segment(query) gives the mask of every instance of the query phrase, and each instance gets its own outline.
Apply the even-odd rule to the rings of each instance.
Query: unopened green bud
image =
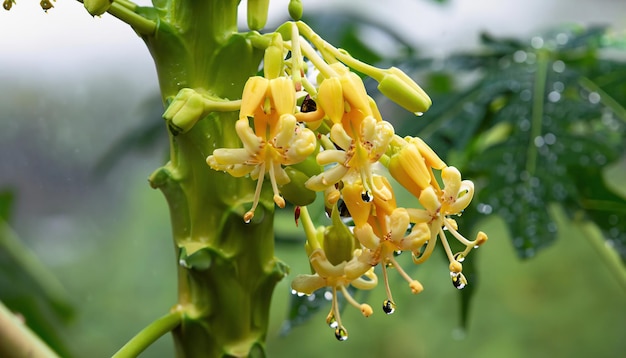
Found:
[[[291,18],[295,21],[299,21],[301,18],[303,14],[303,6],[301,1],[299,0],[290,0],[288,7],[289,14]]]
[[[345,261],[346,262],[351,261],[355,247],[355,239],[353,235],[343,222],[341,219],[337,205],[334,204],[331,215],[332,225],[326,228],[324,235],[323,248],[329,262],[334,265],[338,265]]]
[[[313,191],[306,188],[304,184],[309,178],[308,176],[300,171],[289,166],[284,168],[284,169],[290,179],[290,182],[285,184],[280,187],[280,192],[284,199],[297,206],[305,206],[314,202],[316,198],[316,192]]]
[[[401,70],[395,67],[392,67],[384,71],[384,76],[380,79],[378,88],[381,93],[393,101],[407,110],[416,114],[420,115],[427,110],[431,106],[432,102],[430,98],[423,89]]]
[[[264,55],[264,72],[265,78],[270,79],[274,79],[282,75],[283,67],[283,43],[282,36],[278,33],[274,33],[270,41],[269,45],[266,49]]]
[[[105,13],[110,7],[112,3],[112,0],[83,0],[84,6],[89,13],[93,16],[99,16]]]
[[[261,30],[265,26],[267,21],[269,4],[269,0],[248,0],[247,5],[247,20],[248,26],[250,30]]]
[[[186,132],[192,128],[195,124],[203,115],[205,110],[203,97],[193,89],[185,88],[181,90],[170,104],[163,115],[164,119],[168,122],[171,132],[175,135]]]

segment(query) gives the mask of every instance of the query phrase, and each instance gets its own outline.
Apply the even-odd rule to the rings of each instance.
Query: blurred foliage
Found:
[[[70,357],[69,351],[62,337],[59,333],[59,329],[69,322],[73,316],[74,312],[67,293],[62,287],[57,278],[50,273],[33,253],[23,244],[10,227],[8,223],[11,216],[15,193],[10,190],[2,190],[0,194],[0,299],[9,309],[23,317],[26,324],[54,350],[63,357]]]
[[[399,131],[419,134],[453,165],[459,167],[465,176],[475,181],[478,194],[468,211],[501,216],[508,225],[514,247],[521,258],[533,257],[537,251],[550,245],[557,235],[557,225],[548,210],[549,203],[559,203],[573,219],[591,220],[601,228],[607,241],[626,261],[626,200],[607,184],[604,171],[623,157],[626,134],[626,109],[621,105],[626,99],[626,63],[623,59],[611,59],[603,51],[612,47],[606,28],[588,28],[571,27],[556,30],[529,40],[497,39],[487,35],[481,36],[485,48],[480,53],[455,55],[443,61],[434,81],[458,84],[454,79],[466,75],[473,77],[469,84],[447,93],[434,93],[435,104],[422,121],[406,121]],[[476,217],[464,219],[461,225],[474,226]]]

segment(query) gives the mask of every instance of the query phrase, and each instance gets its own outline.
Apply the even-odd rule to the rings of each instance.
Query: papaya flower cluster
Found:
[[[236,148],[217,148],[205,160],[212,169],[238,177],[249,177],[257,182],[252,204],[244,211],[243,220],[248,223],[254,218],[265,184],[271,185],[274,204],[283,209],[288,201],[295,206],[307,237],[306,250],[313,273],[297,276],[292,283],[293,290],[302,294],[311,294],[323,288],[332,293],[332,303],[327,322],[339,340],[347,340],[348,334],[339,314],[338,294],[367,317],[373,313],[371,306],[357,301],[349,292],[349,285],[359,289],[372,289],[379,283],[375,269],[379,265],[386,294],[381,308],[389,315],[397,309],[387,277],[391,267],[405,280],[410,291],[415,294],[423,290],[421,283],[410,276],[398,261],[397,256],[406,251],[418,265],[430,257],[439,240],[449,261],[449,270],[453,285],[461,290],[467,283],[462,263],[471,250],[487,241],[487,235],[480,231],[474,240],[467,239],[459,231],[454,217],[461,214],[471,201],[474,193],[474,183],[463,179],[458,169],[448,165],[420,138],[398,136],[391,124],[383,119],[374,100],[369,96],[357,71],[376,80],[380,92],[407,110],[419,115],[429,108],[432,100],[411,78],[397,68],[381,69],[365,64],[327,43],[302,22],[288,22],[271,34],[252,36],[254,44],[264,49],[264,75],[251,77],[245,85],[240,101],[223,101],[191,89],[183,89],[171,102],[164,115],[174,133],[185,132],[212,111],[239,109],[239,116],[235,128],[242,145]],[[330,225],[315,228],[307,207],[316,199],[316,193],[322,193],[326,209],[331,217]],[[390,180],[394,180],[415,198],[413,207],[399,207]],[[465,249],[459,252],[452,251],[448,238],[456,239]]]

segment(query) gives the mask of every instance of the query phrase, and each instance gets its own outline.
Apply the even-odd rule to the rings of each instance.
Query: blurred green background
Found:
[[[167,142],[160,136],[141,135],[163,131],[155,77],[148,53],[131,31],[105,18],[92,20],[77,3],[60,4],[44,18],[36,8],[28,10],[45,30],[30,46],[28,33],[22,43],[16,25],[27,4],[21,0],[13,11],[0,14],[0,31],[13,34],[0,40],[0,190],[9,210],[2,240],[20,241],[29,263],[42,271],[24,272],[21,262],[0,247],[0,300],[23,314],[28,322],[65,355],[80,357],[110,356],[132,336],[175,304],[175,265],[166,204],[160,193],[148,187],[147,176],[165,160]],[[388,317],[377,307],[384,298],[382,287],[363,297],[375,308],[375,315],[366,319],[350,308],[341,316],[351,336],[347,342],[337,342],[325,323],[326,307],[312,317],[308,323],[293,328],[288,335],[281,335],[291,297],[289,283],[296,274],[309,271],[299,231],[283,226],[276,228],[283,239],[277,244],[277,256],[290,265],[292,274],[280,283],[274,295],[268,351],[270,357],[366,356],[382,357],[621,357],[626,350],[626,293],[577,225],[572,225],[557,208],[558,239],[531,259],[519,260],[503,221],[494,214],[481,221],[479,229],[489,233],[489,243],[470,256],[481,276],[470,283],[475,289],[466,329],[460,328],[460,292],[451,285],[445,260],[436,255],[412,273],[424,285],[426,291],[412,297],[398,275],[391,275],[398,310]],[[587,25],[602,21],[623,34],[626,9],[620,2],[602,1],[497,2],[493,1],[466,2],[394,1],[383,6],[377,2],[357,8],[350,1],[304,3],[311,19],[340,15],[341,26],[315,29],[319,32],[353,44],[352,52],[387,64],[400,59],[444,58],[458,51],[471,51],[477,49],[480,29],[497,35],[527,38],[547,28],[574,21]],[[144,357],[172,357],[174,348],[168,335],[146,351]],[[620,160],[609,174],[609,180],[622,189],[626,171],[626,162]],[[271,18],[277,24],[284,19],[286,4],[277,0]],[[58,30],[61,14],[79,19]],[[372,24],[356,31],[350,22]],[[383,116],[396,113],[382,105]],[[132,151],[117,151],[132,142]],[[387,19],[385,12],[400,14]]]

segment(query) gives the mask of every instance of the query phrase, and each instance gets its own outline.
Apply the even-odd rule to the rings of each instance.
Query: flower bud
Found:
[[[408,144],[395,154],[391,156],[388,167],[390,174],[404,187],[415,196],[419,197],[422,190],[430,185],[431,176],[424,159],[415,145]]]
[[[345,261],[346,262],[351,261],[355,247],[355,239],[353,235],[341,220],[336,204],[333,208],[331,215],[332,225],[326,228],[324,235],[324,239],[323,243],[324,251],[329,262],[334,265],[338,265]]]
[[[247,20],[248,26],[250,30],[261,30],[265,26],[267,21],[269,4],[269,0],[248,0],[247,5]]]
[[[109,0],[83,0],[84,6],[89,13],[93,16],[99,16],[105,13],[110,7],[113,1]]]
[[[303,6],[301,0],[290,0],[288,7],[288,11],[291,18],[295,21],[299,21],[301,18],[303,14]]]
[[[432,102],[429,96],[411,78],[399,69],[394,66],[384,71],[384,75],[379,81],[378,90],[384,95],[407,110],[419,115],[427,110],[431,106]]]
[[[255,113],[265,100],[269,86],[269,80],[260,76],[253,76],[247,80],[243,90],[240,112],[240,119],[254,116]]]
[[[290,181],[280,187],[280,192],[284,199],[297,206],[303,206],[311,204],[316,198],[316,192],[313,191],[306,188],[304,184],[309,178],[308,176],[290,166],[286,166],[284,169]]]
[[[171,132],[175,135],[186,132],[192,128],[195,124],[204,115],[204,99],[200,94],[193,90],[188,88],[185,88],[179,91],[179,92],[170,104],[163,115],[164,119],[168,122]]]
[[[317,105],[322,108],[326,115],[330,118],[333,123],[341,123],[345,111],[344,104],[344,100],[342,88],[342,85],[339,79],[335,77],[331,77],[323,80],[319,87],[317,98]]]
[[[284,50],[282,36],[278,33],[274,33],[271,38],[268,46],[265,51],[263,65],[264,63],[264,74],[267,79],[273,79],[281,76],[283,69]]]

